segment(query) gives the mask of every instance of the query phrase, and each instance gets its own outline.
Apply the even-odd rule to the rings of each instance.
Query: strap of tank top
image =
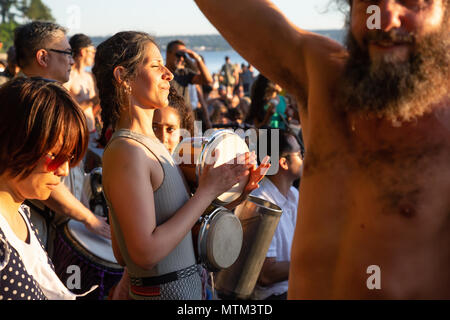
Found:
[[[128,129],[118,129],[113,135],[105,147],[105,151],[112,142],[113,141],[121,137],[131,139],[138,142],[146,147],[149,151],[157,160],[163,172],[164,177],[166,176],[166,172],[167,168],[165,168],[163,164],[164,162],[155,150],[151,150],[153,145],[155,148],[159,148],[162,150],[166,148],[158,141],[153,141],[153,139],[142,134],[137,133],[132,131]],[[159,187],[153,191],[156,192],[161,188],[164,183],[164,181]]]
[[[155,145],[159,147],[159,144],[152,140],[152,138],[146,136],[132,131],[127,129],[120,129],[113,134],[111,138],[106,145],[104,150],[106,150],[112,142],[118,138],[122,137],[131,139],[136,141],[144,145],[154,156],[158,158],[154,151],[152,149],[150,145],[150,142],[155,144]]]

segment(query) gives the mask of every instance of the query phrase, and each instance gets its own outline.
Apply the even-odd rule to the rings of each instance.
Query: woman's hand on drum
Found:
[[[263,178],[266,174],[270,167],[270,157],[266,156],[261,163],[259,167],[254,166],[250,170],[250,177],[248,182],[245,187],[243,192],[239,198],[230,203],[225,206],[227,209],[232,210],[241,203],[246,200],[248,196],[251,192],[259,187],[259,183]]]
[[[211,201],[230,189],[237,183],[250,174],[250,170],[255,167],[256,160],[256,156],[254,152],[248,152],[233,159],[233,160],[216,167],[214,167],[214,163],[210,164],[205,164],[203,171],[199,179],[199,186],[197,191],[205,192],[209,196],[211,197]],[[219,150],[214,150],[213,157],[217,158]]]

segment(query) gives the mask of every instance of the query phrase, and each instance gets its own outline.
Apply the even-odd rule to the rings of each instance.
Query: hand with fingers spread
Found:
[[[261,163],[259,167],[256,166],[256,159],[252,164],[252,168],[250,168],[250,175],[248,183],[245,187],[243,192],[239,198],[230,203],[225,206],[227,209],[232,210],[241,203],[246,200],[246,199],[251,192],[259,187],[258,183],[262,180],[268,171],[270,167],[270,157],[266,156]]]
[[[250,169],[254,166],[253,161],[255,157],[254,153],[246,153],[236,157],[232,160],[214,168],[215,163],[206,163],[200,177],[198,190],[204,189],[213,199],[217,197],[233,187],[237,183],[250,174]],[[217,159],[218,153],[219,151],[213,151],[213,157]]]

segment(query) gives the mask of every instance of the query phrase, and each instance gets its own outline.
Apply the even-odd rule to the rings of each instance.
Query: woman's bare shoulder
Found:
[[[105,150],[103,156],[103,166],[111,166],[115,167],[120,166],[127,166],[132,163],[136,165],[142,164],[143,165],[149,162],[153,157],[149,151],[143,145],[136,141],[131,139],[121,138],[115,138],[108,146]]]

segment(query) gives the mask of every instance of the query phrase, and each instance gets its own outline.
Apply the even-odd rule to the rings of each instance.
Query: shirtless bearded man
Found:
[[[199,7],[238,52],[264,74],[305,102],[305,107],[299,109],[306,147],[298,218],[292,251],[288,299],[417,299],[450,298],[450,167],[450,125],[449,68],[450,60],[449,0],[349,0],[347,49],[327,38],[297,28],[268,0],[196,0]],[[380,30],[369,30],[366,24],[371,15],[366,11],[373,4],[380,9]],[[378,266],[379,288],[370,285],[370,266]]]

